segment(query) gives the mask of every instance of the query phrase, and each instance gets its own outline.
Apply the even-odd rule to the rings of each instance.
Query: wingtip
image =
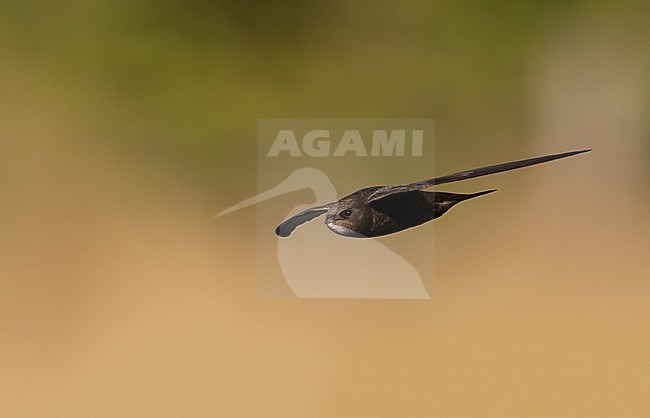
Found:
[[[291,233],[292,232],[287,233],[282,231],[281,225],[275,229],[275,233],[278,237],[283,238],[287,238]]]
[[[571,151],[561,153],[547,156],[549,159],[546,161],[551,161],[563,158],[569,157],[580,154],[585,153],[592,151],[591,147],[590,149],[586,149]],[[544,157],[539,157],[542,158],[546,158]]]
[[[585,149],[573,151],[568,152],[563,154],[565,156],[571,156],[579,154],[586,153],[592,151],[592,150],[590,147],[589,149]]]

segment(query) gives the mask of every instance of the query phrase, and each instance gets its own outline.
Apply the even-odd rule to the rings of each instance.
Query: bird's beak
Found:
[[[219,217],[227,214],[244,208],[261,202],[293,191],[295,190],[286,187],[285,185],[286,181],[279,185],[267,191],[261,193],[255,196],[245,200],[229,208],[222,211],[214,217]]]
[[[318,193],[324,194],[325,196],[329,195],[336,196],[336,190],[334,186],[327,176],[322,171],[311,168],[300,168],[291,173],[287,178],[278,185],[270,189],[255,196],[245,200],[229,208],[224,210],[214,217],[218,217],[270,199],[299,190],[306,189],[311,189],[318,197]]]
[[[307,188],[310,188],[309,176],[299,175],[298,170],[286,178],[283,182],[276,186],[251,198],[245,200],[229,208],[224,210],[214,217],[218,217],[270,199],[289,193]]]

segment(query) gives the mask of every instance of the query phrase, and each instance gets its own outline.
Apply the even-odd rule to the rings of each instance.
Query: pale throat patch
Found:
[[[354,237],[363,237],[363,235],[362,235],[357,232],[343,226],[328,222],[326,225],[329,229],[338,234],[343,236]]]

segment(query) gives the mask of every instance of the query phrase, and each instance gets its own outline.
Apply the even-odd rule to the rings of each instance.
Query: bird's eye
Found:
[[[350,217],[352,214],[352,210],[348,209],[344,210],[345,211],[340,212],[340,216],[346,219]]]

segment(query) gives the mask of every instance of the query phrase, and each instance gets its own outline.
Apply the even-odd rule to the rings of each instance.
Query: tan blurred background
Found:
[[[0,417],[430,416],[449,417],[644,417],[650,415],[650,140],[650,7],[645,1],[576,1],[296,2],[71,0],[64,2],[0,2]],[[216,220],[215,213],[255,194],[255,127],[257,118],[436,118],[436,174],[548,153],[593,147],[592,153],[543,167],[456,184],[446,189],[463,192],[499,187],[497,195],[459,207],[436,223],[435,276],[430,301],[264,299],[256,296],[254,263],[254,207]],[[295,194],[288,209],[309,195]]]

